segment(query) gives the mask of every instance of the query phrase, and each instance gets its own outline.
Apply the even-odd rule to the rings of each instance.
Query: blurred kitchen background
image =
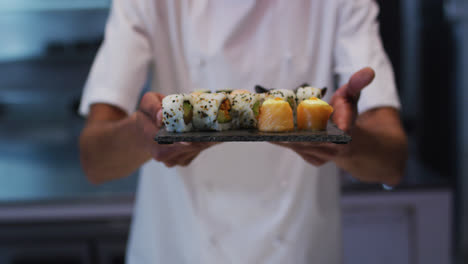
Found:
[[[77,139],[85,121],[77,113],[81,92],[91,64],[101,42],[111,0],[0,0],[0,264],[114,264],[123,263],[134,194],[138,178],[136,174],[124,179],[96,187],[87,182],[79,165]],[[410,140],[410,158],[404,182],[397,188],[389,190],[377,185],[359,183],[344,175],[342,187],[344,250],[344,263],[429,264],[468,263],[468,89],[468,4],[462,0],[381,0],[381,29],[384,45],[393,63],[403,106],[401,114]]]

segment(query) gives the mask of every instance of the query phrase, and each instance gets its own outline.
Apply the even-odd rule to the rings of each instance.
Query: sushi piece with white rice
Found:
[[[253,128],[257,128],[258,118],[261,105],[263,102],[265,97],[263,95],[247,92],[249,93],[241,93],[235,94],[232,98],[232,108],[233,128],[247,128],[245,129]]]
[[[276,89],[268,92],[266,96],[268,100],[269,99],[280,98],[289,103],[293,111],[295,111],[296,107],[296,95],[294,92],[294,91],[286,89]]]
[[[297,105],[299,105],[302,101],[307,100],[312,97],[315,97],[321,99],[325,96],[327,89],[328,88],[323,88],[321,89],[311,86],[307,84],[304,84],[298,88],[296,94]]]
[[[172,94],[174,95],[169,95],[163,98],[162,104],[163,114],[163,122],[168,132],[186,132],[191,131],[193,127],[192,124],[193,111],[193,107],[190,101],[191,97],[190,95],[182,94]]]
[[[294,123],[296,122],[297,104],[296,99],[296,95],[293,90],[283,89],[276,89],[268,92],[266,96],[266,99],[271,99],[280,98],[285,101],[288,102],[292,110],[294,119]]]
[[[231,103],[229,99],[228,95],[221,93],[207,93],[199,95],[192,95],[191,101],[193,105],[193,124],[195,129],[200,130],[211,130],[220,131],[229,130],[232,126],[231,107]]]

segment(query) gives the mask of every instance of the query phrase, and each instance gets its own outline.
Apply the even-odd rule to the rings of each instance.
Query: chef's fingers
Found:
[[[158,161],[165,162],[172,159],[177,156],[191,151],[191,146],[189,145],[176,142],[176,143],[166,145],[164,144],[158,144],[153,147],[151,151],[151,155],[154,159]]]
[[[319,146],[325,143],[321,142],[269,142],[269,143],[280,146],[288,148],[293,149],[298,146],[303,145],[305,145],[309,147]]]
[[[348,86],[346,90],[346,96],[355,100],[356,103],[359,98],[359,96],[362,89],[363,89],[371,83],[375,77],[375,73],[373,69],[369,67],[366,67],[357,72],[351,76],[350,80],[348,82]]]
[[[163,96],[160,94],[153,92],[146,92],[140,101],[139,110],[140,111],[149,117],[152,121],[156,123],[157,122],[158,114],[162,107],[162,100]]]
[[[163,113],[162,108],[160,109],[159,110],[156,115],[156,120],[155,125],[160,129],[163,125]]]
[[[306,156],[301,156],[305,161],[315,166],[319,166],[323,165],[328,162],[328,160],[320,158],[314,155],[304,155]]]
[[[198,153],[207,148],[215,144],[213,143],[202,143],[182,142],[178,142],[168,145],[160,145],[156,146],[152,152],[153,158],[158,161],[165,162],[172,161],[169,163],[177,163],[181,156],[186,155],[193,153]]]
[[[312,153],[306,153],[303,155],[308,156],[313,156],[322,160],[329,161],[330,161],[334,160],[337,156],[337,152],[328,150],[318,150]]]
[[[196,142],[192,143],[193,148],[196,149],[203,150],[216,145],[220,144],[222,142]]]
[[[197,157],[199,153],[197,153],[193,155],[189,155],[187,156],[179,162],[179,165],[184,167],[187,166]]]
[[[333,143],[325,142],[270,142],[270,143],[281,146],[289,148],[293,150],[309,151],[313,151],[317,149],[329,149],[329,148],[333,149],[337,148],[338,145]]]
[[[180,153],[171,157],[164,161],[164,164],[168,167],[173,167],[177,165],[186,166],[194,159],[196,158],[201,151],[197,151],[193,150],[189,152]]]
[[[350,133],[353,127],[354,127],[355,121],[357,117],[357,105],[349,102],[346,98],[342,97],[336,97],[333,101],[332,107],[334,107],[334,111],[331,118],[333,121],[339,128],[348,133]]]
[[[165,161],[165,165],[169,167],[172,167],[176,165],[185,166],[189,165],[202,151],[212,146],[219,144],[219,142],[200,142],[196,143],[192,143],[190,147],[191,148],[185,148],[184,151],[176,152],[175,152],[170,155],[168,155],[166,160]]]
[[[312,164],[316,166],[320,166],[334,159],[344,151],[341,149],[346,147],[342,145],[338,145],[331,143],[309,142],[270,142],[277,145],[284,146],[289,148],[295,152],[300,156],[307,162]]]
[[[158,125],[152,121],[149,116],[140,111],[137,111],[136,114],[137,124],[137,128],[143,137],[147,140],[149,144],[156,144],[158,143],[154,142],[154,137],[157,133],[160,128],[160,127],[156,126]]]
[[[306,155],[313,155],[321,157],[325,159],[331,159],[335,157],[339,154],[339,149],[336,147],[329,145],[331,146],[319,146],[311,148],[306,147],[302,146],[296,147],[294,150],[299,153]]]
[[[153,151],[154,155],[152,156],[158,156],[157,160],[161,161],[165,159],[171,159],[175,156],[186,153],[190,153],[195,151],[201,151],[210,147],[219,144],[215,142],[177,142],[175,143],[166,145],[162,144],[155,146]]]
[[[340,87],[334,94],[332,101],[333,102],[335,97],[339,96],[344,98],[350,102],[357,103],[360,95],[361,90],[371,83],[375,77],[375,73],[373,69],[369,67],[366,67],[353,74],[347,83]]]
[[[162,95],[164,94],[154,92],[154,93],[158,98],[161,102],[162,103],[163,98],[164,100],[165,95]]]

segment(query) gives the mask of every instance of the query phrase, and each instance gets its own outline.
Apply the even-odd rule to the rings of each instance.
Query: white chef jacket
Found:
[[[106,29],[104,41],[91,70],[83,95],[80,111],[86,116],[92,103],[108,103],[119,107],[129,113],[134,112],[148,73],[152,76],[152,90],[165,94],[188,92],[197,89],[252,89],[257,83],[267,87],[292,89],[305,82],[318,87],[335,87],[335,79],[340,84],[345,83],[354,72],[365,66],[372,66],[377,73],[374,82],[362,92],[358,107],[360,112],[376,107],[387,106],[400,108],[391,67],[382,47],[376,19],[379,7],[371,0],[151,0],[114,0]],[[166,168],[163,164],[151,160],[142,167],[126,261],[131,264],[158,263],[328,263],[340,263],[341,253],[339,201],[339,185],[336,166],[329,164],[318,168],[308,164],[292,151],[267,143],[224,143],[204,151],[187,167]],[[329,91],[326,100],[332,97]]]

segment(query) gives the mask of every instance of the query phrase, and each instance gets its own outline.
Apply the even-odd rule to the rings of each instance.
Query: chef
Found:
[[[332,264],[341,262],[339,191],[338,168],[343,169],[362,181],[396,185],[401,179],[406,157],[406,138],[400,122],[398,110],[400,106],[391,65],[382,47],[377,20],[378,7],[373,0],[229,0],[114,0],[105,32],[105,38],[92,67],[83,93],[80,112],[88,118],[80,139],[82,167],[92,183],[102,183],[127,176],[141,167],[140,175],[126,259],[129,264],[180,263],[323,263]],[[152,140],[161,127],[161,100],[165,95],[203,89],[217,90],[226,88],[251,89],[257,84],[269,87],[293,89],[304,82],[320,87],[340,87],[325,97],[335,109],[333,120],[339,127],[352,135],[353,141],[346,145],[307,143],[225,143],[219,144],[197,143],[178,143],[171,145],[159,145]],[[140,96],[146,80],[151,82],[151,91]]]

